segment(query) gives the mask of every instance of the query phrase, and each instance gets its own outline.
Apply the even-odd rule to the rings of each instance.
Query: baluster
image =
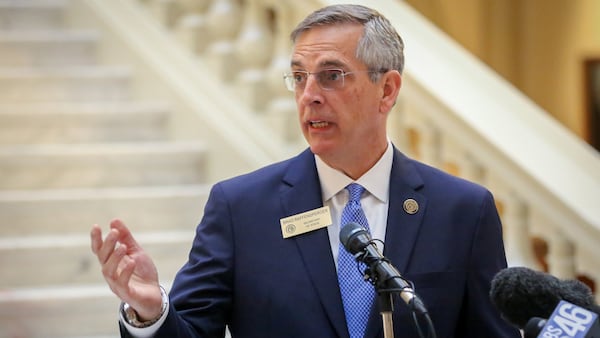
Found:
[[[414,154],[416,152],[416,158],[430,165],[437,167],[441,167],[441,135],[443,131],[443,126],[439,127],[439,122],[431,119],[435,114],[431,113],[438,111],[439,114],[447,114],[446,109],[440,105],[428,94],[418,87],[419,85],[409,79],[403,89],[407,98],[406,102],[407,104],[406,114],[409,125],[408,133],[409,141]]]
[[[396,104],[392,109],[388,116],[388,126],[387,130],[388,136],[396,146],[404,152],[407,152],[410,148],[409,132],[407,120],[408,110],[407,98],[402,90],[400,92],[398,100]]]
[[[406,146],[404,152],[415,159],[422,160],[421,145],[419,130],[419,110],[415,106],[413,101],[414,97],[410,97],[410,100],[406,99],[403,111],[404,112],[402,120],[403,125],[401,126],[405,134]]]
[[[437,167],[440,167],[440,134],[439,130],[435,128],[431,122],[424,118],[421,118],[417,127],[418,139],[419,140],[418,149],[421,161]]]
[[[213,2],[208,11],[206,17],[208,30],[210,34],[211,43],[206,50],[206,62],[214,69],[216,74],[226,81],[230,80],[234,77],[238,70],[237,65],[237,60],[235,56],[235,46],[234,42],[241,23],[241,6],[237,0],[219,0]]]
[[[167,27],[171,27],[175,23],[180,12],[179,7],[177,0],[152,0],[148,2],[150,11],[157,20]]]
[[[502,202],[503,206],[503,210],[502,217],[507,259],[510,265],[522,266],[526,266],[540,270],[542,268],[535,259],[531,241],[531,237],[529,231],[528,206],[518,195],[513,192],[509,192],[503,196]]]
[[[398,101],[390,113],[390,128],[388,129],[391,137],[399,142],[402,146],[402,150],[408,155],[414,158],[431,164],[438,163],[439,149],[436,148],[439,144],[439,135],[428,121],[427,116],[422,112],[428,109],[439,109],[431,104],[431,98],[424,95],[412,78],[405,76],[402,88],[399,95]]]
[[[591,251],[578,245],[577,250],[577,256],[576,260],[577,264],[577,271],[580,271],[585,276],[590,279],[594,283],[596,288],[595,295],[596,303],[600,303],[600,293],[598,290],[598,281],[600,281],[600,262],[597,257],[600,257],[600,249],[596,248],[591,250]]]
[[[457,176],[462,176],[461,169],[460,165],[462,161],[463,154],[462,150],[455,140],[448,133],[440,135],[440,140],[441,140],[439,148],[440,154],[441,159],[442,169],[451,174]]]
[[[181,14],[174,27],[174,33],[177,38],[183,45],[194,53],[202,53],[210,41],[207,33],[207,21],[204,13],[211,3],[211,0],[179,0],[179,6]]]
[[[548,257],[549,273],[560,278],[573,279],[576,275],[575,270],[574,249],[574,245],[556,225],[552,224],[549,233],[549,237],[548,241],[549,247]]]
[[[260,6],[259,0],[247,0],[244,15],[244,19],[236,45],[237,53],[238,65],[240,69],[237,80],[237,85],[241,95],[255,110],[259,111],[263,110],[269,96],[269,89],[266,85],[265,72],[264,68],[268,65],[272,55],[273,49],[273,40],[272,33],[269,28],[269,12],[268,8]]]
[[[489,169],[478,169],[479,173],[475,173],[479,178],[478,182],[482,184],[491,191],[494,197],[498,211],[502,221],[503,231],[503,235],[507,259],[509,266],[525,266],[541,270],[543,270],[542,265],[536,260],[533,249],[529,224],[531,223],[529,208],[528,206],[502,177],[499,173]]]
[[[476,183],[483,184],[486,171],[481,163],[477,160],[477,156],[473,154],[469,153],[465,153],[461,161],[460,165],[460,169],[461,177]]]
[[[285,141],[292,144],[304,145],[303,138],[298,126],[297,110],[293,94],[286,89],[283,79],[283,74],[290,71],[290,55],[292,47],[289,35],[292,28],[288,25],[294,21],[290,18],[294,15],[294,9],[289,2],[279,1],[274,4],[275,21],[273,38],[274,50],[270,65],[266,72],[266,77],[267,86],[271,94],[271,98],[268,102],[265,115],[267,121],[282,137]]]
[[[213,0],[177,0],[177,3],[178,1],[180,7],[184,13],[200,13],[200,14],[206,11],[209,7]]]

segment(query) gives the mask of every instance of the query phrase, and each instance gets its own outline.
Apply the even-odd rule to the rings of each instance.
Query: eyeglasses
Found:
[[[320,88],[324,90],[336,90],[344,87],[345,77],[354,73],[363,72],[367,72],[371,73],[374,71],[363,71],[345,72],[340,69],[327,69],[316,72],[298,71],[292,71],[291,73],[287,73],[283,76],[287,89],[293,92],[298,89],[304,89],[306,85],[309,75],[314,75]]]

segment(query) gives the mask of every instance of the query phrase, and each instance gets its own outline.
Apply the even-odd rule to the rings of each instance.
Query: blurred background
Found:
[[[117,337],[117,300],[105,285],[89,244],[89,229],[96,223],[107,229],[111,218],[122,218],[157,262],[161,279],[167,288],[180,266],[184,264],[211,185],[218,181],[294,155],[307,147],[298,128],[293,94],[286,91],[281,74],[289,70],[290,31],[309,12],[328,4],[352,2],[377,8],[391,20],[405,41],[406,65],[400,97],[390,116],[389,135],[395,145],[408,155],[485,186],[493,192],[501,215],[509,264],[526,266],[564,278],[578,278],[596,291],[600,273],[600,2],[593,0],[383,0],[376,1],[292,0],[0,0],[0,337],[14,338],[31,337]]]

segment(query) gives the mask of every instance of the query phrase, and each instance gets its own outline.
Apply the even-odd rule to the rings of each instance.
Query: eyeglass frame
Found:
[[[283,77],[286,87],[289,91],[294,92],[299,88],[304,89],[309,76],[311,75],[315,75],[319,88],[326,91],[331,91],[340,89],[345,86],[345,76],[357,73],[384,73],[387,71],[381,70],[377,71],[371,70],[360,70],[347,72],[342,69],[336,68],[331,68],[329,69],[325,69],[315,72],[310,72],[302,70],[295,70],[290,73],[284,73]],[[338,72],[341,77],[341,83],[338,87],[324,86],[323,81],[321,76],[326,74],[326,72],[330,72],[333,71]],[[304,74],[303,83],[303,87],[297,87],[299,83],[295,81],[295,76],[298,73]],[[329,81],[335,81],[334,79]]]

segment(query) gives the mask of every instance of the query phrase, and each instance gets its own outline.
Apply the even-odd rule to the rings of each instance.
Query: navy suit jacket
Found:
[[[321,338],[348,337],[336,272],[326,228],[286,239],[282,237],[280,219],[324,206],[313,153],[307,150],[296,157],[217,184],[212,189],[187,262],[177,274],[170,293],[170,312],[157,337],[224,337],[224,326],[228,325],[233,337],[254,338]],[[395,149],[390,182],[389,210],[384,254],[403,275],[414,282],[416,292],[427,306],[439,338],[451,337],[465,338],[520,337],[518,331],[502,321],[489,299],[490,279],[506,265],[501,225],[492,196],[486,189],[410,159]],[[418,337],[407,306],[400,300],[395,301],[393,317],[395,338]],[[373,310],[365,337],[383,337],[382,321],[376,305]],[[413,215],[404,211],[403,202],[410,198],[418,201],[419,211]]]

